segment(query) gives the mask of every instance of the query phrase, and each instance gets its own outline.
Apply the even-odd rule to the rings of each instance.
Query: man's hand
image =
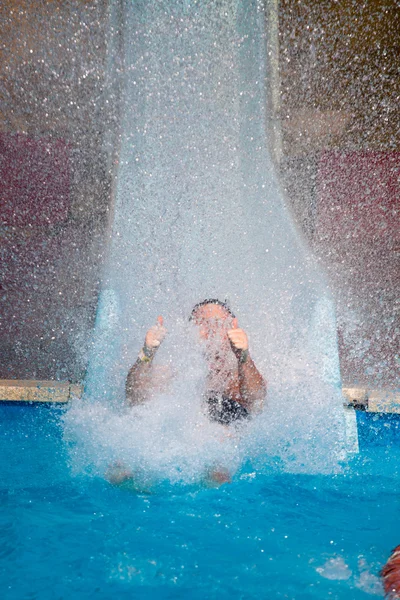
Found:
[[[126,382],[126,399],[128,404],[133,405],[139,405],[146,401],[151,397],[154,387],[154,374],[152,364],[156,351],[162,342],[167,332],[166,328],[163,325],[163,317],[159,316],[157,319],[157,324],[152,327],[147,331],[144,345],[140,351],[136,361],[129,371]]]
[[[233,323],[233,329],[228,330],[227,334],[231,345],[232,350],[238,358],[241,356],[243,352],[248,351],[248,340],[247,335],[244,330],[238,328],[238,323],[237,318],[234,318]]]
[[[151,352],[153,352],[159,347],[166,335],[167,331],[163,324],[163,317],[160,315],[157,319],[157,324],[151,327],[147,332],[145,339],[145,348]]]

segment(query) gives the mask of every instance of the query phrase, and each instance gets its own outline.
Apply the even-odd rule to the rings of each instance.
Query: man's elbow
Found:
[[[142,392],[139,386],[127,385],[125,393],[125,401],[128,406],[136,406],[143,403],[145,400],[145,396]]]
[[[140,404],[142,400],[140,392],[140,388],[135,381],[133,377],[128,377],[125,388],[125,403],[129,406],[134,406]]]
[[[258,389],[253,399],[253,403],[251,413],[257,415],[263,412],[267,394],[267,383],[263,380]]]

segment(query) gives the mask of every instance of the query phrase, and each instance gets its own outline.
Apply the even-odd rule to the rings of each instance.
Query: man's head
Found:
[[[202,339],[207,340],[218,335],[224,339],[226,336],[226,332],[233,327],[233,321],[236,317],[226,303],[216,299],[207,299],[197,304],[196,304],[192,310],[189,320],[193,322],[199,329],[200,335]]]

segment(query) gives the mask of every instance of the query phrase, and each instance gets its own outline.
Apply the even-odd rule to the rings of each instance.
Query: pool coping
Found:
[[[82,398],[83,386],[79,384],[73,384],[67,381],[35,380],[0,380],[0,403],[10,403],[14,402],[19,403],[44,403],[65,404],[74,399]]]
[[[44,403],[65,404],[71,401],[80,399],[83,394],[83,385],[66,381],[44,380],[0,380],[0,403]],[[400,391],[387,388],[374,389],[366,387],[350,386],[342,386],[342,392],[345,406],[352,407],[357,410],[378,413],[393,413],[400,414]]]
[[[342,386],[342,392],[345,404],[355,409],[375,413],[389,413],[400,414],[400,391],[389,388],[384,388],[352,387]]]

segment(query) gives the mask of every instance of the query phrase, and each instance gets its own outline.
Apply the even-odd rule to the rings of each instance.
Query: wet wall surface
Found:
[[[400,375],[399,354],[400,329],[398,300],[400,231],[399,148],[400,136],[398,96],[400,92],[398,34],[400,23],[400,10],[397,2],[376,0],[354,4],[346,0],[337,3],[283,0],[279,3],[281,100],[280,115],[282,141],[281,172],[288,199],[296,219],[328,273],[336,299],[342,377],[347,384],[375,387],[397,387]]]
[[[106,55],[105,28],[108,4],[102,0],[84,3],[77,1],[54,3],[6,1],[1,6],[2,31],[0,36],[2,108],[0,114],[1,281],[0,302],[1,327],[0,340],[0,378],[57,379],[80,380],[84,372],[87,341],[93,322],[98,290],[110,190],[109,161],[104,141],[110,130],[110,114],[105,101],[104,63]]]
[[[48,3],[6,0],[0,7],[1,29],[0,193],[1,203],[0,378],[81,379],[86,367],[86,349],[94,318],[105,241],[110,192],[110,160],[106,142],[116,125],[110,108],[115,90],[104,81],[107,50],[105,30],[110,3],[105,0]],[[399,167],[398,36],[400,13],[397,3],[377,0],[357,6],[346,0],[338,4],[282,0],[279,4],[280,121],[282,128],[281,174],[287,198],[297,221],[329,273],[336,296],[342,371],[345,382],[376,386],[397,384],[399,332],[397,293],[399,279],[398,172]]]

